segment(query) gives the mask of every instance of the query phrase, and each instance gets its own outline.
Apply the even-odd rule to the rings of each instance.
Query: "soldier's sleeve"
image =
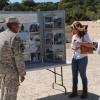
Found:
[[[14,55],[16,66],[18,70],[20,76],[22,76],[26,75],[25,66],[23,55],[23,54],[20,48],[21,40],[16,38],[15,38],[12,45],[12,49],[14,53]]]
[[[11,61],[13,54],[11,48],[11,47],[8,41],[5,41],[5,42],[1,49],[1,59],[3,63],[7,64],[11,64],[12,62]]]

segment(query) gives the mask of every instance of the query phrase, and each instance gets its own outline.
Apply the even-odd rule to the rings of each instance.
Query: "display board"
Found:
[[[55,67],[60,66],[64,64],[66,64],[66,54],[65,37],[65,18],[64,11],[56,10],[58,11],[47,11],[29,12],[0,12],[0,32],[4,31],[7,27],[6,28],[6,24],[3,23],[3,19],[10,16],[14,16],[18,17],[18,18],[20,22],[20,28],[19,33],[17,36],[18,39],[20,37],[22,41],[20,48],[22,51],[24,56],[24,60],[26,65],[26,69],[44,68],[49,67]]]

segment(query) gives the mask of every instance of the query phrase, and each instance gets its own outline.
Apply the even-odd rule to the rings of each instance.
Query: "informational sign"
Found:
[[[3,23],[3,21],[6,17],[15,16],[19,19],[20,23],[20,27],[19,34],[18,33],[17,37],[20,37],[22,41],[20,48],[22,50],[24,57],[24,59],[26,66],[27,69],[42,68],[51,67],[55,67],[63,65],[61,64],[66,64],[66,55],[65,38],[65,22],[64,11],[60,10],[62,11],[48,11],[30,12],[0,12],[0,32],[4,31],[7,27],[6,28],[6,24]]]

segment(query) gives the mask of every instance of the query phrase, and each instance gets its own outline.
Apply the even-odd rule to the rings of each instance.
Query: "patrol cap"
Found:
[[[8,17],[5,19],[5,23],[19,23],[19,21],[17,17]]]

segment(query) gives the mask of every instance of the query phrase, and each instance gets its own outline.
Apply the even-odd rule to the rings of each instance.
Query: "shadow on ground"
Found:
[[[37,99],[38,100],[82,100],[80,97],[81,92],[80,90],[79,94],[80,95],[74,98],[69,98],[68,95],[63,94],[59,94],[46,97]],[[82,99],[85,100],[100,100],[100,96],[92,93],[89,93],[89,95],[87,99]],[[69,94],[69,93],[68,92],[68,94]]]

